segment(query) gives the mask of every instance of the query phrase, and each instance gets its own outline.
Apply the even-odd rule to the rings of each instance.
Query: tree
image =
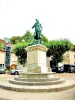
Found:
[[[25,34],[22,36],[22,40],[23,40],[28,43],[30,43],[32,38],[32,34],[28,29]]]
[[[18,58],[18,62],[23,65],[26,63],[27,53],[25,49],[25,46],[26,48],[28,44],[26,42],[23,42],[15,44],[14,48],[14,52],[15,54]]]
[[[10,43],[15,44],[18,42],[21,42],[22,41],[22,37],[20,36],[12,36],[10,39]]]
[[[1,51],[4,47],[4,46],[0,41],[0,49]]]
[[[48,41],[47,37],[42,34],[41,33],[41,38],[45,45],[47,43]]]
[[[24,41],[30,43],[32,38],[32,34],[28,29],[25,34],[22,36],[12,36],[10,39],[10,43],[15,44],[18,42],[20,42]]]
[[[19,42],[25,41],[25,42],[29,44],[32,43],[33,39],[33,35],[32,34],[28,29],[25,34],[22,36],[12,36],[10,39],[10,43],[15,44]],[[41,38],[45,45],[48,41],[48,40],[43,34],[41,34]]]
[[[48,47],[47,56],[50,56],[48,57],[52,56],[53,58],[52,57],[53,60],[56,64],[57,65],[59,61],[60,63],[63,59],[63,55],[66,51],[70,50],[73,46],[73,44],[67,39],[63,39],[61,40],[54,40],[50,41],[45,45]]]

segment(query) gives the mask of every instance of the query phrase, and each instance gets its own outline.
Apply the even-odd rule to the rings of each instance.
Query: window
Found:
[[[0,64],[0,67],[2,67],[2,64]]]

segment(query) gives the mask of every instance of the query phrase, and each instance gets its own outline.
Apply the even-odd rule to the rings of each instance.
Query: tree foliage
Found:
[[[56,64],[57,65],[59,61],[60,63],[63,59],[63,54],[67,51],[71,49],[73,45],[68,39],[62,39],[60,40],[54,40],[50,41],[45,45],[48,47],[47,56],[53,56],[53,60]]]
[[[22,41],[22,37],[20,36],[12,36],[10,39],[10,43],[15,44],[18,42],[21,42]]]
[[[45,45],[48,41],[47,37],[42,34],[41,37],[41,38]]]
[[[22,36],[22,40],[23,40],[28,43],[30,43],[32,38],[32,34],[28,29],[25,34]]]
[[[0,49],[1,51],[4,47],[4,46],[0,41]]]
[[[11,43],[15,44],[14,48],[14,52],[17,57],[18,57],[18,61],[19,63],[24,65],[26,63],[27,53],[25,49],[25,46],[26,48],[31,41],[32,35],[32,34],[29,30],[27,31],[26,32],[22,37],[18,36],[14,36],[10,39]]]
[[[31,42],[32,34],[28,29],[25,34],[22,36],[12,36],[10,39],[10,43],[15,44],[19,42],[26,41],[24,42],[30,43]]]
[[[15,54],[18,58],[18,62],[23,65],[26,63],[27,53],[25,49],[25,46],[26,48],[28,44],[26,42],[23,42],[15,44],[14,48],[14,52]]]

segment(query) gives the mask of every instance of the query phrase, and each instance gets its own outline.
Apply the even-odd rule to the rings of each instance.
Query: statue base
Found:
[[[37,73],[50,72],[48,70],[47,63],[46,54],[47,48],[45,46],[38,44],[30,46],[29,46],[26,48],[27,52],[27,72]]]
[[[29,44],[29,46],[38,44],[43,45],[44,43],[40,38],[39,40],[33,39],[34,40],[30,43],[32,44]]]

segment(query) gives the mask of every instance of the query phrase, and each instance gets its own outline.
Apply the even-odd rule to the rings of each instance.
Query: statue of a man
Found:
[[[38,19],[35,19],[36,21],[32,28],[35,28],[34,37],[34,39],[38,40],[41,39],[41,34],[42,28],[41,24],[40,24]]]

